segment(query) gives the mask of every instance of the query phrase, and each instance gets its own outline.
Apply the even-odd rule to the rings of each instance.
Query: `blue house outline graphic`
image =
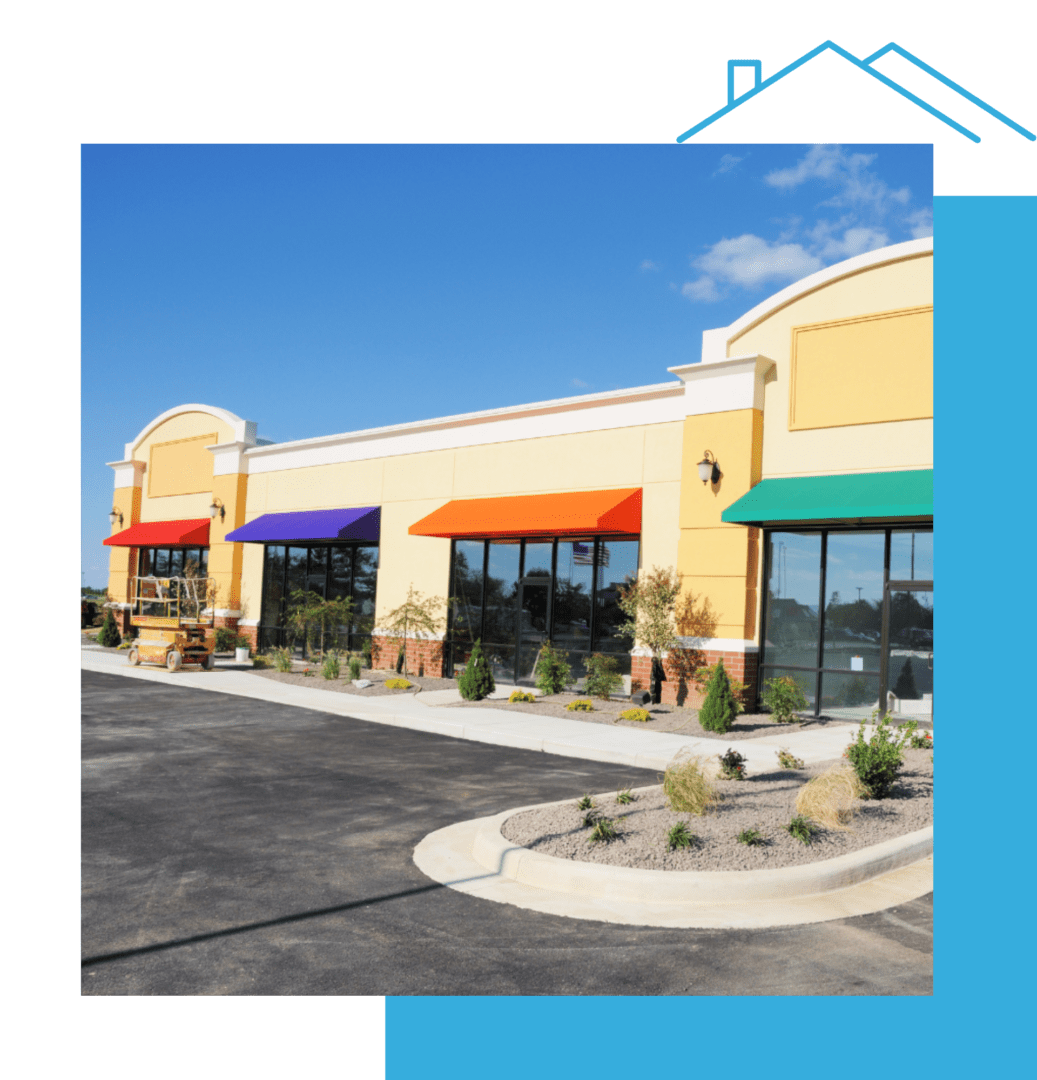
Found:
[[[829,40],[799,58],[767,79],[762,79],[762,62],[758,60],[729,60],[728,65],[728,104],[679,136],[677,142],[682,143],[826,50],[831,50],[855,66],[974,142],[982,141],[979,136],[870,66],[888,52],[895,52],[1029,140],[1037,140],[1037,136],[892,41],[862,61]],[[735,97],[735,70],[741,67],[753,68],[754,84],[752,89]]]

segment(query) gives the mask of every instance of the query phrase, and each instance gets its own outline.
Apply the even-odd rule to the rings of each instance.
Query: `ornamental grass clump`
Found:
[[[473,647],[472,652],[458,681],[458,689],[463,699],[470,701],[482,700],[495,690],[495,683],[492,672],[481,647],[481,641],[477,640]]]
[[[876,724],[870,739],[866,739],[864,733],[867,721],[862,720],[855,738],[850,744],[845,753],[861,782],[869,790],[865,798],[882,799],[889,794],[903,763],[903,749],[910,737],[910,729],[893,729],[884,715]],[[873,723],[877,716],[877,709],[872,715]]]
[[[642,708],[632,708],[621,711],[620,715],[620,719],[644,723],[649,721],[651,718],[649,711]]]
[[[854,769],[847,765],[840,765],[831,768],[808,781],[800,790],[795,801],[796,814],[803,816],[828,829],[845,830],[849,828],[858,808],[858,800],[865,794],[865,789]]]
[[[697,838],[690,830],[686,822],[678,822],[669,830],[667,838],[667,846],[670,851],[690,848],[695,845]]]
[[[592,797],[588,794],[586,794],[578,800],[576,805],[578,810],[584,811],[592,809],[594,805]]]
[[[818,828],[807,818],[801,815],[796,815],[786,827],[786,831],[794,838],[799,840],[804,844],[809,846]]]
[[[712,671],[706,690],[706,696],[698,715],[698,722],[704,730],[722,733],[730,732],[738,712],[738,706],[722,661],[718,661]]]
[[[587,841],[593,843],[602,842],[606,843],[618,837],[619,831],[614,823],[611,819],[603,818],[599,818],[594,823]]]
[[[588,699],[577,699],[567,704],[565,708],[569,711],[579,711],[584,712],[595,711],[592,702]]]
[[[283,673],[291,672],[293,665],[293,660],[291,652],[287,648],[279,647],[271,649],[270,654],[276,670]]]
[[[635,801],[635,797],[629,788],[618,792],[616,798],[616,802],[622,805],[626,805]]]
[[[349,659],[348,674],[350,680],[359,680],[361,677],[361,661],[359,657],[354,656]]]
[[[738,842],[754,847],[757,846],[763,846],[768,842],[763,833],[758,828],[747,828],[738,833],[736,838]]]
[[[689,812],[700,816],[715,809],[721,798],[712,779],[707,773],[703,759],[680,752],[667,766],[662,785],[670,809],[680,813]]]
[[[332,650],[324,659],[321,669],[321,675],[326,680],[337,680],[340,675],[340,660],[338,654]]]

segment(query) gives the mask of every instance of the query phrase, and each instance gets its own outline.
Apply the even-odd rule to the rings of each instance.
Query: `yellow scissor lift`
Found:
[[[206,643],[206,629],[213,626],[213,609],[206,606],[208,583],[206,578],[173,577],[167,578],[137,576],[132,579],[133,587],[131,624],[141,629],[128,655],[128,662],[132,665],[143,663],[162,665],[175,672],[185,664],[201,666],[204,670],[212,670],[215,665],[212,646]]]

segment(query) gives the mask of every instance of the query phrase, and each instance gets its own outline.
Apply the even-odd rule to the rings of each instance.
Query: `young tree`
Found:
[[[445,612],[440,615],[440,609],[446,609],[447,601],[444,597],[425,597],[410,584],[405,602],[379,620],[387,634],[388,640],[394,644],[403,658],[403,674],[407,676],[406,643],[409,637],[421,638],[435,636],[445,627]]]
[[[675,609],[681,590],[682,575],[674,568],[653,568],[650,573],[643,573],[629,587],[620,589],[618,604],[627,621],[618,628],[620,633],[630,636],[650,650],[652,657],[652,701],[657,704],[661,699],[662,656],[678,644],[678,635],[675,620]]]
[[[287,614],[288,626],[294,635],[302,634],[307,648],[316,637],[320,655],[324,656],[325,636],[343,625],[348,629],[352,618],[353,601],[351,597],[328,599],[311,590],[295,589],[290,593]]]
[[[463,699],[473,701],[483,699],[495,690],[495,682],[490,667],[481,649],[481,643],[478,639],[474,644],[472,652],[458,681],[458,689]]]

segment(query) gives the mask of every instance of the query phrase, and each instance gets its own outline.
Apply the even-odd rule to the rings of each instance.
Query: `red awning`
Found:
[[[409,527],[410,534],[447,538],[587,535],[605,533],[639,534],[641,530],[642,489],[637,488],[601,491],[552,493],[539,495],[454,500]]]
[[[209,545],[210,518],[195,519],[147,522],[141,522],[111,536],[103,541],[103,545],[135,547],[196,547]]]

